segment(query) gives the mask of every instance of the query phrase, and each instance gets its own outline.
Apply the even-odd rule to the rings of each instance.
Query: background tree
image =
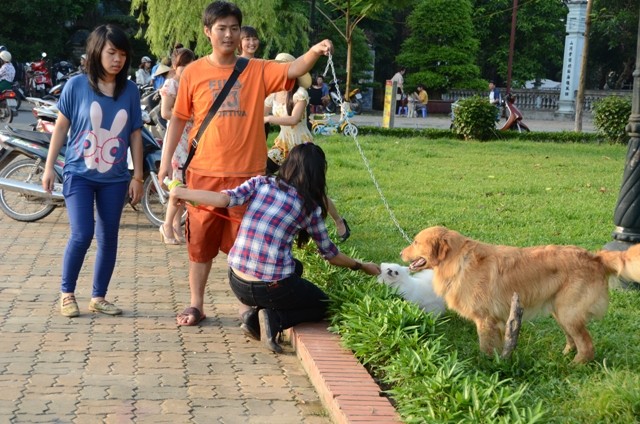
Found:
[[[608,88],[629,88],[632,83],[632,74],[634,70],[639,16],[639,9],[637,0],[595,0],[593,5],[589,60],[588,70],[593,70],[588,74],[592,77],[587,82],[587,86],[593,88],[603,88],[606,84]],[[612,71],[611,77],[607,78]]]
[[[532,0],[528,1],[520,1],[518,6],[514,56],[512,70],[513,87],[522,86],[526,80],[545,78],[560,81],[564,48],[566,20],[568,9],[561,0]],[[480,41],[481,48],[478,60],[482,76],[487,79],[495,79],[500,85],[507,79],[507,71],[513,0],[474,0],[473,19],[476,34]]]
[[[333,7],[335,12],[337,12],[343,17],[344,29],[340,28],[337,24],[326,15],[325,15],[334,26],[337,32],[345,41],[347,50],[346,53],[346,65],[345,63],[346,76],[345,91],[349,93],[352,77],[351,73],[352,67],[354,34],[356,34],[358,26],[365,18],[374,19],[385,11],[403,7],[408,3],[406,0],[398,0],[391,2],[384,0],[326,0],[325,3]]]
[[[425,84],[429,92],[441,93],[451,88],[486,88],[486,83],[480,79],[480,70],[476,63],[479,45],[478,40],[473,36],[474,30],[471,18],[472,5],[470,0],[420,0],[407,19],[407,25],[410,29],[410,35],[402,45],[401,52],[397,59],[400,64],[407,67],[407,73],[405,77],[405,85],[412,88],[420,83]]]
[[[180,42],[190,47],[200,56],[210,53],[211,47],[203,32],[202,11],[212,0],[131,0],[131,11],[138,19],[142,26],[139,36],[144,38],[148,43],[152,54],[159,56],[165,56],[176,42]],[[261,39],[263,56],[269,58],[283,51],[296,55],[308,49],[308,26],[307,7],[300,2],[293,0],[237,0],[235,2],[243,12],[243,25],[251,25],[256,28]]]
[[[27,1],[2,1],[2,21],[0,25],[0,43],[6,46],[16,60],[21,62],[32,61],[40,57],[40,53],[44,51],[52,58],[67,57],[68,52],[67,46],[75,21],[84,14],[96,7],[98,0],[31,0]]]

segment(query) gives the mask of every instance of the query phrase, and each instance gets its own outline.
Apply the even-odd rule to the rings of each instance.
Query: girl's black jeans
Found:
[[[283,280],[269,282],[259,281],[247,281],[239,277],[229,267],[229,278],[231,289],[242,304],[262,309],[270,309],[279,317],[280,331],[294,326],[300,323],[319,321],[323,319],[326,313],[328,305],[328,296],[316,285],[302,277],[303,266],[300,261],[296,260],[296,272]]]

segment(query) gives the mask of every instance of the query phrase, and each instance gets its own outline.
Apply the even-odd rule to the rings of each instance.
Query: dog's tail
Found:
[[[629,281],[640,282],[640,244],[636,244],[625,251],[616,251],[602,250],[597,252],[596,254],[602,261],[604,265],[608,268],[610,272],[625,280]]]

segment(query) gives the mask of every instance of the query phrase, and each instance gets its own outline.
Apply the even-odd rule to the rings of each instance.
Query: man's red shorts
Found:
[[[186,232],[187,248],[190,262],[205,263],[216,257],[220,251],[228,253],[233,245],[243,216],[247,205],[238,206],[230,208],[218,208],[206,207],[214,210],[217,214],[191,206],[187,204],[188,210],[186,225]],[[249,177],[218,177],[202,176],[188,171],[186,183],[189,188],[214,191],[218,192],[222,190],[235,188],[245,182]]]

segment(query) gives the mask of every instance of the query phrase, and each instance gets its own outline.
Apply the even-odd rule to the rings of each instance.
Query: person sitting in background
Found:
[[[418,84],[416,91],[417,100],[415,104],[415,108],[416,112],[421,114],[422,117],[426,117],[427,113],[428,95],[423,84]]]
[[[0,92],[6,90],[11,89],[12,87],[15,76],[15,69],[12,63],[11,64],[12,57],[9,51],[4,50],[0,52]]]

